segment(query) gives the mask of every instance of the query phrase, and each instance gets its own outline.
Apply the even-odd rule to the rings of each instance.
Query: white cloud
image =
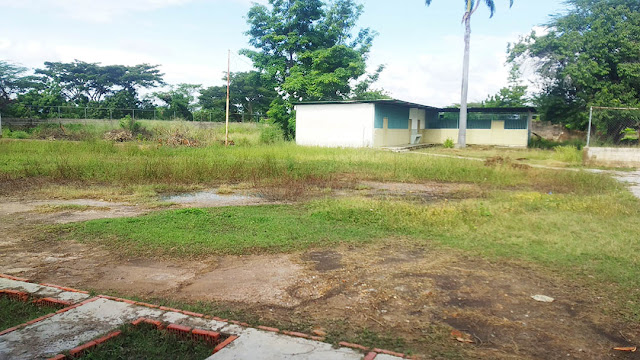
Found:
[[[0,0],[0,8],[4,7],[25,9],[33,11],[48,12],[86,22],[103,23],[108,23],[121,16],[136,13],[151,11],[169,7],[181,6],[196,1],[222,2],[226,0]],[[230,0],[232,1],[250,4],[251,0]]]
[[[433,46],[422,51],[414,49],[412,57],[398,56],[393,54],[376,52],[375,47],[371,59],[372,64],[383,63],[388,64],[376,85],[385,89],[395,98],[435,106],[445,106],[460,102],[463,52],[463,36],[446,36],[442,41],[440,46]],[[473,34],[471,40],[469,94],[467,99],[471,102],[482,101],[489,95],[495,94],[499,89],[507,85],[509,67],[505,64],[507,43],[517,41],[522,34],[512,34],[504,36],[491,36],[479,34]]]

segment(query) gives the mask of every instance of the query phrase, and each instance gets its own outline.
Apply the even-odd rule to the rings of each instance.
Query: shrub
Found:
[[[443,146],[446,148],[454,148],[454,144],[455,146],[453,139],[449,138],[448,138],[444,141]]]
[[[14,131],[9,133],[9,137],[16,139],[27,139],[31,136],[25,131],[20,130],[18,131]]]
[[[574,164],[578,164],[582,163],[582,152],[577,147],[569,145],[563,146],[556,146],[554,149],[555,152],[553,158],[557,160],[565,162]]]
[[[129,131],[133,134],[135,134],[140,133],[143,128],[142,127],[136,120],[129,115],[126,115],[125,117],[121,119],[119,123],[121,128]]]
[[[266,144],[270,144],[280,142],[284,140],[284,133],[282,129],[277,125],[269,122],[264,122],[261,130],[259,139],[261,143]]]
[[[577,139],[565,141],[560,142],[546,139],[537,136],[532,138],[529,144],[529,148],[552,149],[553,149],[559,146],[572,146],[579,150],[580,150],[585,146],[585,142],[581,140]]]

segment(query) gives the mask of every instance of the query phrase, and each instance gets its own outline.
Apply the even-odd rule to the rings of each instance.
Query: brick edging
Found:
[[[27,326],[31,325],[56,315],[67,311],[98,299],[97,297],[94,297],[73,305],[68,302],[50,298],[43,298],[34,300],[35,305],[50,305],[52,304],[61,305],[67,306],[49,314],[44,315],[26,322],[1,331],[0,332],[0,336],[4,335]],[[0,295],[5,294],[10,297],[15,298],[26,302],[31,295],[32,294],[26,292],[8,289],[0,289]]]
[[[216,344],[221,337],[220,333],[213,331],[189,327],[171,323],[166,326],[160,321],[141,317],[129,323],[135,327],[143,323],[154,325],[157,330],[162,330],[184,337],[190,337],[195,340],[201,340],[215,346],[211,353],[214,354],[238,338],[239,336],[231,335],[221,342]],[[69,356],[61,353],[47,360],[63,360],[74,359],[83,355],[83,353],[122,334],[121,329],[110,333],[97,339],[86,342],[69,350]]]
[[[3,278],[11,280],[24,282],[31,283],[43,286],[56,288],[63,291],[79,293],[85,294],[89,294],[89,292],[72,288],[51,284],[45,283],[37,283],[28,279],[22,278],[17,277],[0,273],[0,278]]]

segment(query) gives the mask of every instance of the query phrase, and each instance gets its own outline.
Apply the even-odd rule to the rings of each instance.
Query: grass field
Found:
[[[261,145],[259,128],[243,127],[247,141],[225,149],[217,140],[200,147],[159,146],[154,140],[113,143],[95,139],[88,141],[45,141],[0,139],[0,194],[10,195],[30,192],[42,198],[86,198],[139,203],[162,207],[158,194],[187,192],[221,186],[225,193],[245,190],[288,202],[261,206],[159,210],[139,217],[94,220],[63,225],[47,225],[40,241],[72,240],[109,249],[113,254],[149,259],[157,257],[176,261],[210,259],[212,255],[290,253],[349,247],[354,249],[416,247],[492,261],[501,272],[515,263],[572,284],[600,296],[596,301],[612,320],[633,324],[640,320],[640,245],[637,234],[640,202],[612,177],[581,170],[579,151],[572,147],[559,147],[554,150],[477,148],[459,149],[430,148],[424,152],[469,157],[490,161],[474,161],[412,153],[394,153],[370,149],[337,149],[301,147],[285,142]],[[367,190],[367,181],[398,184],[442,184],[457,189],[450,197],[424,200],[398,197],[377,197]],[[406,346],[394,345],[397,338],[370,332],[362,326],[349,334],[352,340],[371,344],[388,343],[391,348],[402,349]],[[50,206],[37,208],[38,213],[82,209]],[[568,170],[554,170],[523,165],[534,164],[573,168]],[[446,327],[435,329],[433,333],[449,341]]]
[[[4,296],[0,296],[0,331],[25,323],[31,320],[50,313],[55,312],[57,308],[42,306],[38,306],[31,302],[12,299]]]
[[[141,324],[135,327],[130,325],[121,327],[122,334],[88,351],[78,358],[86,360],[137,359],[155,360],[172,359],[180,360],[181,359],[204,359],[210,356],[212,351],[211,347],[202,342],[189,339],[183,339],[177,336],[164,331],[158,331],[153,326],[146,324]]]
[[[247,182],[253,185],[285,185],[289,187],[308,185],[330,187],[337,182],[367,180],[412,182],[431,181],[473,183],[492,189],[501,188],[521,188],[552,192],[598,193],[615,186],[615,180],[584,172],[565,172],[535,168],[523,169],[506,164],[498,166],[486,166],[481,162],[392,153],[370,149],[333,149],[300,147],[287,143],[272,145],[238,146],[227,148],[219,146],[191,148],[179,147],[159,147],[154,144],[117,144],[100,141],[87,142],[0,140],[0,179],[48,178],[52,181],[76,181],[109,183],[119,186],[137,184],[213,184]]]

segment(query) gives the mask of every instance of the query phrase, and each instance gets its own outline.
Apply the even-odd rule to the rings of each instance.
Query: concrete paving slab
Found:
[[[333,348],[330,344],[306,339],[293,337],[266,331],[257,330],[257,329],[248,328],[239,335],[239,338],[234,341],[217,353],[208,358],[208,360],[242,360],[247,359],[280,360],[292,359],[301,360],[323,360],[327,359],[338,360],[359,360],[363,359],[364,355],[354,350],[347,348]]]
[[[117,327],[143,316],[160,316],[163,311],[100,298],[96,300],[15,331],[0,336],[0,359],[45,359],[84,343],[100,335],[105,334]]]
[[[82,293],[66,291],[53,287],[20,281],[18,281],[0,277],[0,289],[9,289],[23,291],[39,297],[49,297],[65,301],[69,301],[73,303],[77,303],[87,299],[91,296],[90,295]]]

